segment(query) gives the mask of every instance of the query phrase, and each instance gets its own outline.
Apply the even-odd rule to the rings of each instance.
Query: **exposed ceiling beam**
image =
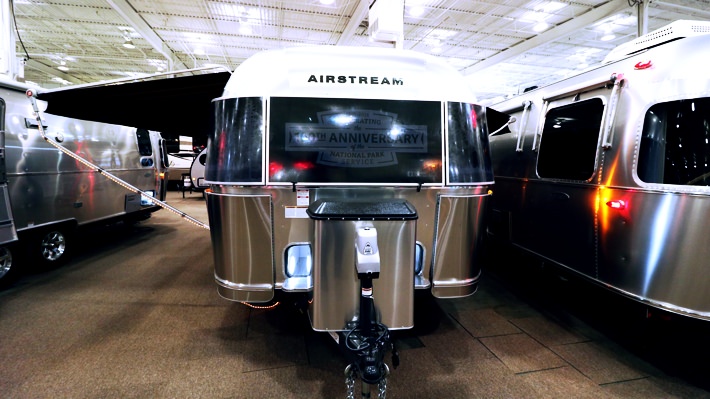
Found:
[[[49,75],[58,77],[69,82],[76,84],[82,84],[87,82],[79,79],[71,75],[58,70],[33,59],[30,59],[26,61],[25,67],[35,69],[41,72]]]
[[[189,68],[181,62],[169,47],[152,29],[145,21],[126,0],[106,0],[109,5],[117,12],[121,15],[124,20],[144,39],[157,51],[163,55],[168,61],[170,70],[183,69]]]
[[[359,0],[357,5],[348,23],[342,33],[336,44],[340,45],[349,41],[357,29],[368,14],[370,4],[370,0]]]
[[[544,44],[555,41],[580,29],[582,29],[606,17],[629,7],[628,0],[612,0],[607,3],[557,26],[518,44],[462,70],[463,75],[469,75],[487,68],[492,67]]]
[[[703,18],[710,19],[710,10],[703,10],[695,8],[683,6],[684,5],[674,4],[662,1],[654,1],[654,5],[659,8],[678,13],[682,14],[691,15],[697,16]]]

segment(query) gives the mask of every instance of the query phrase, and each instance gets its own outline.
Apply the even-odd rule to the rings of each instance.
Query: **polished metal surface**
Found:
[[[485,231],[485,220],[481,215],[485,212],[486,196],[461,196],[439,195],[436,231],[432,271],[432,294],[436,297],[440,298],[469,296],[476,291],[481,269],[470,265],[480,265],[481,259],[483,235]]]
[[[653,306],[698,318],[710,319],[710,294],[706,269],[710,251],[708,240],[710,229],[705,221],[710,213],[710,187],[705,183],[653,181],[644,176],[638,167],[649,156],[641,150],[648,124],[660,117],[654,105],[669,103],[686,103],[690,114],[710,98],[710,81],[706,69],[710,62],[710,36],[699,30],[698,36],[684,38],[627,56],[579,75],[492,106],[502,112],[510,111],[518,120],[510,126],[511,133],[493,135],[490,140],[496,178],[490,226],[493,234],[543,258],[575,271],[613,290]],[[540,177],[539,158],[545,149],[545,115],[553,109],[600,98],[605,106],[590,178],[581,180]],[[701,154],[707,144],[707,118],[693,116],[699,131],[699,141],[675,143],[659,135],[659,149],[668,151],[685,146]],[[660,158],[659,164],[650,166],[653,172],[669,178],[670,163]],[[701,170],[706,167],[708,161],[687,159],[687,165],[678,169]],[[575,163],[574,157],[581,156],[579,143],[569,142],[570,164]],[[516,152],[516,141],[520,134],[523,144],[522,152]],[[530,110],[526,115],[521,104],[531,100]],[[540,142],[539,150],[531,149],[534,142]],[[674,123],[672,128],[685,131]]]
[[[215,274],[221,295],[229,299],[244,301],[265,302],[272,299],[272,290],[279,289],[288,281],[297,287],[285,287],[289,291],[310,290],[316,281],[305,279],[292,280],[287,276],[285,251],[291,245],[311,241],[315,225],[304,214],[300,217],[291,217],[291,213],[305,208],[297,206],[300,191],[285,187],[255,188],[220,186],[213,186],[213,192],[207,192],[207,203],[210,216],[211,231],[215,253]],[[401,189],[388,187],[376,188],[351,187],[347,188],[309,188],[305,190],[311,202],[322,198],[403,199],[414,205],[419,216],[416,231],[416,241],[424,248],[423,271],[416,277],[423,282],[417,289],[432,289],[433,295],[440,298],[465,296],[474,293],[481,271],[481,265],[477,260],[481,250],[479,243],[482,239],[485,208],[489,197],[486,187],[446,188],[423,188],[419,191],[414,188]],[[269,204],[273,205],[273,213],[269,217]],[[412,260],[410,271],[414,277]],[[251,296],[249,290],[255,291]]]
[[[215,194],[207,194],[207,201],[215,261],[215,277],[220,295],[231,300],[253,302],[266,302],[274,297],[274,262],[271,198],[265,195],[255,196],[230,196]]]
[[[309,306],[309,313],[313,329],[320,331],[329,331],[350,330],[346,323],[358,320],[359,311],[360,285],[355,264],[355,243],[357,229],[364,221],[315,220],[314,244],[313,299]],[[414,324],[413,315],[414,289],[412,266],[414,262],[414,241],[416,229],[416,220],[374,220],[365,222],[377,230],[381,269],[378,278],[373,279],[373,294],[377,321],[393,329],[411,328]]]
[[[13,215],[18,230],[49,223],[59,220],[74,219],[80,224],[123,214],[125,195],[130,192],[65,155],[45,141],[41,136],[29,102],[23,92],[0,88],[0,95],[6,103],[5,163]],[[91,122],[43,114],[43,120],[48,137],[82,157],[142,190],[159,190],[159,180],[157,173],[158,154],[143,156],[139,154],[135,128]],[[144,158],[150,158],[151,166],[143,166],[140,161]]]
[[[1,158],[3,183],[0,187],[0,243],[9,244],[19,240],[20,244],[30,244],[35,241],[37,255],[47,261],[56,261],[63,256],[66,248],[66,235],[75,227],[116,217],[128,216],[138,212],[151,212],[158,209],[151,201],[106,178],[103,174],[109,174],[159,199],[165,198],[165,187],[161,174],[165,165],[161,159],[161,140],[160,133],[134,128],[67,118],[40,112],[45,139],[40,131],[36,114],[24,90],[37,88],[16,82],[0,80],[0,102],[3,115]],[[90,169],[83,163],[52,145],[50,141],[94,165],[98,169]],[[41,102],[39,111],[43,111],[47,104]]]

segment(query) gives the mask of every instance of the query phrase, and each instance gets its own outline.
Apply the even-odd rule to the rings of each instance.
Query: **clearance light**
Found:
[[[164,179],[165,177],[165,172],[160,172],[159,175],[160,179]]]
[[[254,309],[263,309],[268,310],[276,308],[276,307],[281,304],[278,301],[274,303],[269,305],[256,305],[246,302],[241,302],[242,304]]]
[[[283,171],[284,168],[282,164],[274,161],[272,161],[269,166],[270,177],[271,176],[273,176]]]
[[[646,61],[641,61],[635,64],[634,67],[635,70],[640,70],[647,69],[652,67],[652,61],[650,60]]]
[[[435,171],[441,168],[441,161],[437,160],[425,160],[423,164],[423,169],[426,170],[431,171]]]
[[[626,209],[627,205],[626,201],[622,200],[611,200],[607,202],[606,201],[606,205],[613,209],[623,210]]]
[[[293,165],[295,169],[300,170],[305,170],[312,169],[314,166],[314,164],[308,161],[298,161],[293,164]]]

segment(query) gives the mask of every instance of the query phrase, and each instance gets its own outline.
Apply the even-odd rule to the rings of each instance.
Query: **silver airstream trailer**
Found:
[[[165,196],[164,171],[164,148],[160,133],[144,129],[82,120],[45,113],[41,115],[42,126],[25,92],[36,91],[36,87],[0,77],[0,280],[4,285],[17,271],[31,263],[19,264],[17,254],[28,249],[31,261],[54,265],[64,260],[73,244],[70,237],[78,227],[94,223],[121,220],[142,220],[159,208],[152,201]],[[133,185],[141,188],[146,195],[133,193],[90,170],[46,141],[44,135],[73,155],[87,159],[102,168],[102,172],[110,172]],[[46,102],[38,101],[40,107],[44,110]]]
[[[496,189],[492,199],[489,229],[491,235],[650,306],[701,319],[710,319],[710,278],[707,273],[710,244],[710,163],[710,22],[678,21],[619,47],[611,52],[600,66],[554,84],[533,90],[489,107],[515,117],[515,122],[490,137]]]
[[[364,343],[380,339],[388,330],[412,328],[414,290],[428,290],[437,298],[463,297],[475,293],[481,270],[478,258],[485,229],[483,215],[493,178],[489,155],[485,108],[475,104],[475,98],[460,74],[439,60],[397,48],[313,47],[267,51],[253,56],[235,70],[221,97],[213,100],[215,131],[208,141],[205,180],[211,189],[206,196],[214,252],[215,276],[219,294],[230,301],[271,304],[282,294],[305,294],[312,328],[338,336],[353,354],[354,371],[367,383],[381,382],[385,374],[381,354],[388,348]]]

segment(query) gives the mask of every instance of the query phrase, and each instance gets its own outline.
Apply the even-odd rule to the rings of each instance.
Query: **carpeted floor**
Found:
[[[272,310],[257,310],[219,298],[214,281],[209,233],[163,210],[136,226],[116,226],[92,230],[76,250],[70,263],[53,270],[30,270],[13,285],[0,292],[0,398],[345,398],[344,358],[328,334],[311,331],[307,316],[287,304]],[[418,294],[414,330],[393,332],[402,363],[388,378],[387,398],[710,398],[706,360],[708,352],[704,324],[671,318],[645,319],[639,307],[568,279],[561,279],[544,269],[522,272],[510,260],[486,267],[479,292],[468,298],[438,301]],[[170,203],[201,220],[208,219],[200,193],[170,192]]]

